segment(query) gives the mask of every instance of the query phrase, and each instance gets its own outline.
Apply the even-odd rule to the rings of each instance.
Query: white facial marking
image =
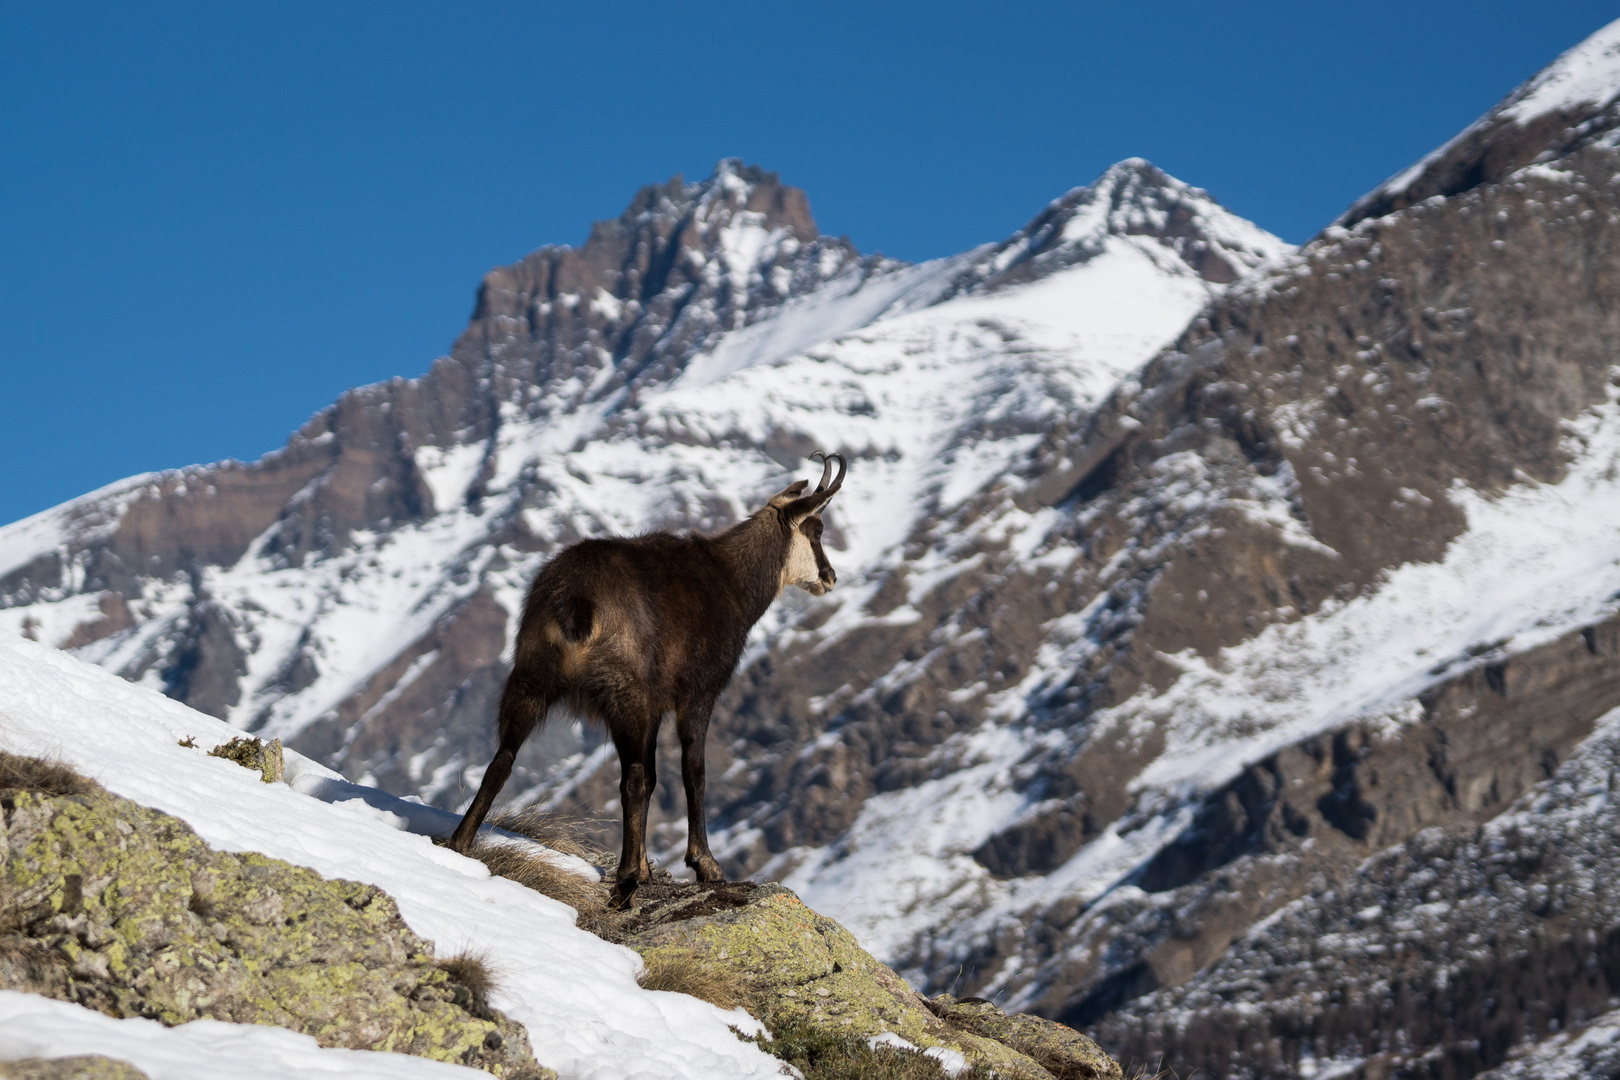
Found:
[[[794,585],[805,587],[814,584],[819,586],[819,575],[814,554],[810,540],[801,531],[793,530],[787,561],[783,571],[782,580],[783,587]]]

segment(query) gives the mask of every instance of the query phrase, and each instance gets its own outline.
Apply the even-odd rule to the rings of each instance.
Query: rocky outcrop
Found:
[[[258,855],[213,851],[184,823],[81,782],[78,793],[57,794],[13,787],[0,793],[4,824],[0,858],[0,987],[44,994],[118,1017],[146,1017],[172,1026],[200,1018],[279,1025],[311,1035],[322,1045],[407,1053],[480,1067],[501,1076],[535,1079],[553,1074],[535,1064],[524,1030],[493,1010],[402,923],[392,900],[373,886],[324,879],[312,871]]]
[[[921,996],[892,970],[861,948],[847,929],[810,909],[786,888],[749,882],[687,885],[660,878],[637,892],[631,911],[608,932],[641,954],[650,968],[699,966],[725,970],[741,984],[747,1007],[771,1025],[823,1029],[842,1037],[868,1040],[898,1037],[917,1049],[959,1054],[971,1065],[995,1075],[1022,1080],[1122,1080],[1121,1067],[1081,1033],[1032,1015],[1007,1015],[986,1000],[957,1000],[947,994],[931,999]]]

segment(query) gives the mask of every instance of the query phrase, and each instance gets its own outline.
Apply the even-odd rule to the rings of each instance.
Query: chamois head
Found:
[[[808,495],[802,494],[809,483],[800,479],[769,500],[767,512],[774,510],[789,538],[789,548],[782,572],[781,587],[797,586],[814,595],[821,595],[833,588],[837,576],[826,557],[821,542],[823,524],[819,513],[840,488],[846,471],[846,463],[841,455],[818,452],[811,456],[823,460],[824,470],[818,487]],[[834,460],[838,463],[838,475],[828,484]]]

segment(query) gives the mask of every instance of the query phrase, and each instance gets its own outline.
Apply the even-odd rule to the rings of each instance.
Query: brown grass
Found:
[[[583,825],[541,809],[535,805],[499,812],[488,819],[488,825],[522,836],[560,852],[595,862],[606,854],[590,842],[588,833]]]
[[[65,958],[40,942],[27,936],[28,917],[17,904],[9,886],[0,881],[0,986],[27,990],[48,980],[52,974],[67,966]]]
[[[1091,1080],[1096,1075],[1090,1067],[1075,1061],[1054,1056],[1039,1037],[1026,1039],[1011,1038],[1004,1040],[1004,1045],[1030,1058],[1047,1070],[1055,1080]],[[1177,1080],[1171,1071],[1139,1064],[1123,1073],[1128,1080]]]
[[[693,953],[658,952],[644,958],[645,968],[638,976],[637,982],[643,989],[676,992],[696,997],[725,1009],[753,1004],[753,997],[743,976],[734,969],[705,961]]]
[[[490,1019],[493,1014],[487,1001],[498,985],[486,953],[469,950],[464,950],[450,957],[437,960],[436,964],[455,983],[466,990],[469,996],[468,1011],[482,1019]]]
[[[948,1076],[937,1061],[921,1053],[888,1047],[869,1048],[864,1038],[835,1032],[827,1028],[768,1014],[763,1018],[773,1037],[768,1041],[760,1037],[753,1040],[766,1052],[797,1068],[807,1080],[943,1080]],[[956,1080],[987,1080],[991,1073],[983,1066],[971,1064]]]
[[[94,783],[63,763],[0,751],[0,792],[32,791],[54,796],[62,796],[84,794],[94,789]]]
[[[491,873],[511,880],[575,908],[578,914],[577,925],[598,934],[612,916],[607,908],[608,892],[606,884],[590,881],[554,864],[543,853],[519,844],[490,841],[479,837],[468,854],[484,863]]]

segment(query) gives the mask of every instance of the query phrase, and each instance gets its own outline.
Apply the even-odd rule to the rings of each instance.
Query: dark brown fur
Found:
[[[750,629],[786,585],[797,585],[819,595],[832,587],[837,577],[822,551],[820,512],[842,483],[844,463],[831,454],[816,492],[804,496],[805,480],[789,486],[748,519],[715,536],[656,533],[639,537],[584,540],[563,550],[544,566],[531,586],[519,628],[513,667],[502,696],[498,719],[499,748],[450,844],[465,854],[509,773],[518,748],[557,705],[606,725],[620,756],[624,840],[614,896],[621,907],[651,874],[645,851],[646,814],[656,777],[653,757],[663,716],[674,713],[680,739],[689,824],[687,862],[702,881],[720,881],[721,870],[709,850],[703,804],[705,736],[713,704],[735,670]],[[828,486],[832,460],[839,460],[839,477]]]

